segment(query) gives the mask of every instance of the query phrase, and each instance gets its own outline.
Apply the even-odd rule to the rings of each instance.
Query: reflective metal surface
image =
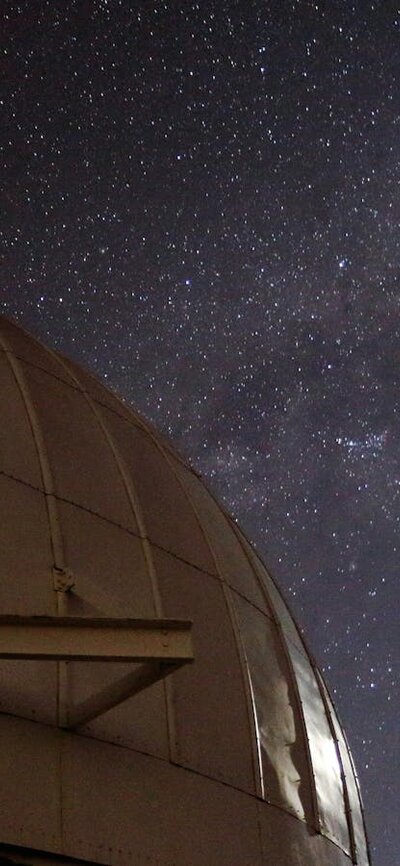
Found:
[[[242,598],[235,593],[234,600],[244,644],[254,696],[261,754],[264,794],[266,799],[294,812],[299,818],[304,819],[311,810],[310,795],[302,783],[301,772],[305,766],[304,744],[293,695],[290,689],[290,680],[274,623]],[[304,797],[309,802],[303,803]],[[302,762],[297,766],[296,761]]]
[[[292,646],[290,652],[296,676],[306,724],[307,733],[313,766],[319,810],[321,831],[325,833],[342,847],[346,852],[350,852],[350,844],[340,767],[334,740],[332,736],[314,671],[309,661]]]
[[[369,860],[357,783],[344,736],[330,700],[279,591],[252,548],[194,472],[148,424],[86,372],[42,346],[10,322],[0,318],[0,615],[187,619],[193,621],[194,664],[171,674],[168,680],[154,684],[75,731],[62,730],[60,720],[66,707],[79,705],[132,669],[125,664],[104,662],[0,660],[0,733],[3,757],[0,766],[0,846],[14,846],[24,863],[88,862],[112,866],[348,866],[368,866]]]
[[[339,722],[331,700],[321,676],[319,676],[320,687],[323,691],[332,723],[336,740],[338,745],[348,802],[349,820],[352,833],[353,856],[356,862],[362,866],[368,866],[369,861],[368,848],[362,811],[361,798],[347,743]]]

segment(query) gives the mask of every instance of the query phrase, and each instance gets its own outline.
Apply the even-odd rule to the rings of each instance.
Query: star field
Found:
[[[374,866],[395,866],[399,815],[398,582],[400,503],[399,410],[400,362],[400,5],[382,0],[294,0],[197,2],[82,0],[2,3],[1,22],[1,249],[0,309],[40,337],[93,370],[172,438],[237,518],[277,578],[325,674],[347,732],[361,780]]]

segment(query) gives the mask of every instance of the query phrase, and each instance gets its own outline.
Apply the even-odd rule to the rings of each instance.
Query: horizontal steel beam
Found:
[[[191,639],[191,622],[182,620],[91,618],[23,616],[0,616],[0,659],[49,660],[60,662],[123,662],[142,663],[129,673],[88,698],[76,707],[65,707],[62,716],[62,727],[72,729],[85,724],[142,690],[168,675],[183,665],[194,660]]]
[[[21,616],[0,616],[0,658],[65,661],[130,662],[162,661],[169,664],[186,663],[193,660],[191,637],[191,622],[181,620],[96,618]]]

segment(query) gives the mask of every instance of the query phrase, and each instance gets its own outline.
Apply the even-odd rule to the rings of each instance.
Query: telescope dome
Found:
[[[275,583],[248,540],[199,477],[151,425],[81,367],[44,346],[9,320],[0,318],[0,723],[2,754],[0,766],[0,862],[54,864],[83,863],[130,866],[368,866],[369,861],[359,789],[349,749],[326,686]],[[191,631],[193,661],[187,648],[178,656],[174,638]],[[128,652],[122,648],[125,633],[145,648]],[[115,683],[134,683],[136,690],[122,696]]]

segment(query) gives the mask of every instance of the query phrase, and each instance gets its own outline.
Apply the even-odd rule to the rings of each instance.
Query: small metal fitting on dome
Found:
[[[53,566],[53,582],[54,590],[58,592],[65,593],[69,591],[74,587],[75,583],[73,572],[69,569],[61,568],[57,566]]]

